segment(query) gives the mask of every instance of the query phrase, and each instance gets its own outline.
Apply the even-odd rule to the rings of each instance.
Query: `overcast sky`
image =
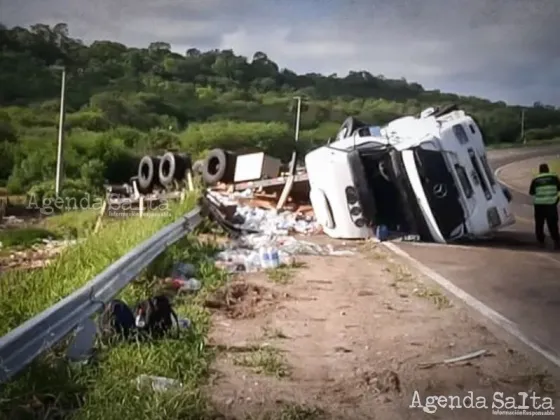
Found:
[[[337,73],[344,76],[350,70],[367,70],[373,74],[419,82],[426,87],[520,104],[531,104],[536,101],[560,106],[560,0],[0,0],[0,21],[7,26],[65,22],[69,25],[70,35],[88,42],[98,39],[114,40],[132,46],[146,46],[153,41],[170,42],[174,51],[182,53],[190,47],[231,49],[250,58],[255,51],[263,51],[281,67],[286,67],[298,72]]]

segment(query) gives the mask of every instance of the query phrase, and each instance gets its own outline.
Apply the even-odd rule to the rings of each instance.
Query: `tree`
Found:
[[[521,108],[474,97],[467,97],[425,89],[418,83],[376,75],[364,69],[358,69],[345,75],[299,74],[279,66],[265,52],[257,51],[248,59],[229,50],[202,51],[192,46],[182,55],[172,52],[170,43],[160,41],[153,42],[146,48],[131,48],[115,41],[95,41],[89,46],[70,36],[67,24],[61,23],[51,26],[39,23],[28,28],[0,26],[0,182],[24,190],[37,182],[53,177],[60,88],[60,72],[50,69],[51,64],[62,63],[68,68],[67,90],[68,176],[98,185],[100,173],[111,182],[127,180],[135,172],[133,160],[146,153],[158,154],[164,148],[180,148],[199,156],[212,147],[251,149],[257,147],[283,158],[289,158],[293,140],[293,95],[306,97],[302,113],[301,151],[322,143],[336,132],[338,126],[349,114],[374,124],[382,124],[404,115],[416,114],[428,107],[456,103],[476,117],[485,132],[486,143],[513,142],[519,137]],[[536,101],[533,107],[525,107],[525,131],[527,138],[535,141],[560,137],[560,109]]]

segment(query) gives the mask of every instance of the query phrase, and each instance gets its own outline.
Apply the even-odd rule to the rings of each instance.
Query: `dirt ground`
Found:
[[[433,414],[426,414],[419,408],[409,408],[416,390],[424,403],[427,396],[451,395],[465,397],[471,390],[475,396],[486,396],[491,407],[493,393],[500,390],[506,396],[516,396],[518,391],[533,392],[540,396],[550,396],[558,402],[558,381],[536,368],[522,355],[511,349],[468,315],[465,309],[447,299],[433,284],[405,266],[381,246],[368,243],[357,255],[349,257],[301,257],[299,267],[247,275],[231,282],[227,289],[209,300],[206,305],[213,308],[214,328],[209,339],[219,350],[208,390],[218,411],[227,419],[385,419],[389,420],[430,418],[453,419],[484,419],[493,417],[491,408],[482,410],[464,408],[452,410],[440,408]],[[487,350],[489,354],[461,363],[425,365],[478,351]]]

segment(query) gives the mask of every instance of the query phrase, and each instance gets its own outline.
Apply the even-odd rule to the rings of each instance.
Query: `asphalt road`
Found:
[[[491,239],[463,245],[447,245],[412,243],[395,243],[398,247],[423,264],[504,317],[513,322],[526,337],[560,360],[560,252],[556,252],[538,249],[535,244],[532,221],[532,209],[529,197],[512,190],[513,199],[512,204],[518,222],[509,228],[498,233]],[[489,162],[495,170],[506,164],[535,157],[555,154],[560,152],[560,146],[551,146],[535,149],[529,149],[488,151]]]

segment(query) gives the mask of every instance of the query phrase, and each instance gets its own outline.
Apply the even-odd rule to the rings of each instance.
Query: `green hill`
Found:
[[[466,97],[426,90],[420,84],[376,76],[364,71],[351,72],[346,76],[311,74],[300,75],[282,68],[264,53],[256,52],[251,59],[236,55],[232,50],[202,52],[192,47],[182,55],[172,52],[168,43],[154,42],[144,49],[132,48],[112,41],[97,41],[88,46],[70,37],[65,23],[50,27],[38,23],[30,28],[0,28],[0,182],[14,192],[22,192],[40,181],[53,180],[55,169],[60,83],[60,72],[53,65],[64,65],[68,68],[65,170],[67,178],[81,180],[93,187],[99,187],[105,178],[116,183],[132,176],[135,156],[168,148],[183,149],[197,156],[214,147],[234,149],[256,146],[282,158],[288,158],[293,137],[293,96],[300,95],[306,98],[302,119],[301,148],[307,149],[323,142],[335,133],[338,126],[346,116],[353,115],[376,124],[382,124],[400,116],[417,112],[429,106],[457,103],[476,117],[485,130],[488,143],[519,142],[521,127],[521,108],[473,97]],[[560,109],[536,104],[524,113],[527,140],[544,140],[560,136]]]

